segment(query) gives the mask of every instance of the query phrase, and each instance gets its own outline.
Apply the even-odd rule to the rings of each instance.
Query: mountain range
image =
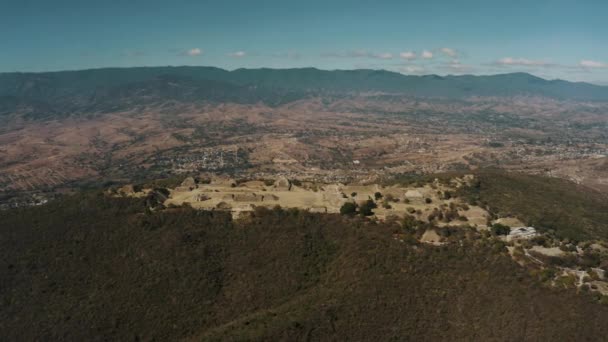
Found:
[[[190,102],[219,102],[252,103],[263,102],[271,106],[321,94],[328,95],[344,95],[362,93],[382,93],[427,98],[462,99],[479,96],[494,97],[533,96],[576,101],[608,101],[608,86],[600,86],[587,83],[558,80],[547,80],[525,73],[514,73],[485,76],[464,75],[460,76],[440,76],[434,75],[418,76],[408,75],[382,70],[321,70],[313,68],[289,69],[240,69],[229,71],[213,67],[149,67],[113,68],[37,73],[0,73],[0,115],[15,112],[24,112],[32,114],[53,113],[98,112],[169,101]]]

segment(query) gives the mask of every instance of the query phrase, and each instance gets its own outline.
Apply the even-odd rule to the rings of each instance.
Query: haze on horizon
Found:
[[[431,1],[411,3],[390,0],[376,2],[336,0],[329,3],[318,0],[304,2],[288,1],[186,1],[136,0],[123,3],[116,1],[95,2],[70,0],[44,1],[39,0],[19,1],[3,1],[0,13],[0,72],[68,70],[107,67],[178,65],[208,65],[226,69],[267,67],[272,68],[316,67],[322,69],[382,69],[415,75],[424,74],[494,74],[514,72],[526,72],[545,78],[608,84],[608,27],[605,23],[608,2],[595,0],[577,1],[556,0],[524,1]]]

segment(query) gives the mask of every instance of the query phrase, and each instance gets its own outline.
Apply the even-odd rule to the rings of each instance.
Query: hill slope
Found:
[[[234,222],[224,213],[198,212],[184,207],[146,215],[139,200],[112,199],[96,194],[78,196],[37,208],[0,212],[0,293],[3,309],[0,313],[0,334],[7,339],[82,340],[98,339],[125,340],[129,339],[162,340],[185,338],[196,340],[465,340],[600,340],[608,334],[608,307],[591,303],[586,297],[573,292],[542,288],[507,256],[503,247],[475,237],[439,248],[400,242],[391,237],[397,226],[335,216],[293,212],[260,210],[248,221]]]
[[[503,216],[516,215],[530,224],[545,231],[553,231],[557,236],[578,241],[589,239],[608,239],[608,198],[605,194],[562,179],[515,173],[508,173],[497,171],[477,172],[477,183],[473,186],[461,189],[461,194],[472,203],[481,203],[493,212]]]

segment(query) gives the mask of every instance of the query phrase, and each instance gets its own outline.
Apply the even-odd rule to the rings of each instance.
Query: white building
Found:
[[[514,227],[516,228],[511,228],[511,229],[510,233],[506,236],[507,241],[517,240],[524,239],[530,239],[538,235],[535,228],[533,227]]]

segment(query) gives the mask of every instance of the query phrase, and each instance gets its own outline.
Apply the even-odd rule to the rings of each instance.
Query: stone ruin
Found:
[[[409,201],[409,203],[416,204],[423,204],[425,199],[423,194],[418,190],[408,190],[404,195],[403,199]]]
[[[174,190],[181,191],[191,191],[197,188],[198,187],[196,182],[194,178],[192,177],[188,177]]]
[[[204,194],[198,194],[194,196],[194,201],[199,202],[205,201],[210,199],[210,197]]]
[[[274,183],[274,188],[275,190],[284,191],[290,191],[292,187],[292,183],[285,177],[279,177]]]
[[[127,195],[135,193],[135,187],[132,185],[126,185],[118,189],[118,193],[125,195]]]
[[[222,210],[231,210],[232,208],[233,207],[229,204],[223,201],[216,205],[216,208]]]
[[[243,193],[241,194],[232,194],[224,196],[223,200],[232,200],[236,202],[260,202],[263,200],[263,196],[256,195],[255,193]]]
[[[263,195],[262,198],[263,201],[278,201],[279,199],[279,197],[273,194],[265,194],[267,195]]]

